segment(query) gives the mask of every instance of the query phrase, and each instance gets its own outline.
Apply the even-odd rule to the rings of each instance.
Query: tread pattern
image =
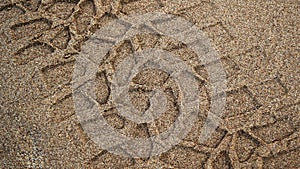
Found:
[[[226,13],[234,14],[233,9],[223,10],[223,6],[240,5],[243,10],[250,4],[237,4],[228,0],[219,4],[204,0],[198,4],[183,2],[170,4],[168,0],[155,0],[151,1],[137,0],[21,0],[3,0],[0,5],[0,39],[0,50],[2,54],[0,72],[9,71],[18,75],[3,75],[0,81],[1,85],[14,86],[0,89],[4,96],[4,100],[0,99],[0,110],[9,113],[9,107],[17,112],[24,112],[15,117],[11,115],[12,128],[25,128],[29,131],[13,131],[3,123],[3,128],[24,138],[15,138],[15,136],[6,136],[0,145],[0,164],[5,168],[20,166],[25,167],[44,167],[55,166],[99,168],[125,168],[154,167],[177,168],[187,167],[192,168],[283,168],[296,168],[300,166],[298,158],[300,137],[299,98],[299,60],[297,52],[287,61],[282,58],[290,53],[281,52],[297,50],[293,42],[286,42],[291,49],[280,46],[281,39],[275,37],[271,43],[262,34],[263,45],[259,44],[260,35],[244,34],[252,28],[240,26],[245,23],[242,19],[254,20],[249,16],[239,16],[236,25],[230,20],[233,16]],[[199,121],[185,140],[179,145],[156,158],[144,159],[126,159],[109,153],[96,147],[89,139],[76,121],[73,105],[71,85],[73,66],[82,44],[96,29],[104,25],[113,18],[140,12],[157,11],[167,12],[181,16],[191,21],[201,28],[209,37],[222,56],[221,60],[228,78],[227,104],[224,120],[210,140],[203,144],[198,143],[197,136],[209,109],[209,103],[213,98],[207,96],[208,81],[204,65],[195,61],[196,56],[183,44],[167,37],[155,35],[138,35],[114,48],[107,56],[106,63],[100,66],[97,76],[98,102],[105,111],[104,116],[110,124],[122,133],[135,137],[148,137],[164,131],[176,118],[178,110],[178,90],[172,79],[156,70],[142,73],[135,79],[130,92],[133,99],[138,98],[135,106],[143,110],[148,107],[147,94],[155,85],[161,85],[167,93],[170,111],[152,124],[138,125],[120,116],[110,101],[109,79],[116,66],[126,55],[147,47],[155,47],[170,51],[192,66],[202,91],[203,107]],[[283,5],[278,21],[279,28],[289,24],[279,19],[283,16],[289,16],[287,9],[296,6],[297,2],[291,2],[285,5],[280,2],[274,2],[274,6]],[[22,89],[31,90],[23,99],[17,94]],[[278,35],[291,36],[298,34],[294,32],[289,35],[285,31],[279,30]],[[7,150],[5,142],[9,142],[12,153]],[[29,129],[32,124],[41,127]],[[24,122],[24,126],[18,122],[18,118]],[[18,143],[28,147],[17,147]],[[152,74],[156,77],[148,81]],[[18,78],[26,80],[15,82]],[[50,142],[45,145],[41,140]],[[4,115],[0,115],[1,118],[9,118]],[[290,65],[292,70],[284,65]]]

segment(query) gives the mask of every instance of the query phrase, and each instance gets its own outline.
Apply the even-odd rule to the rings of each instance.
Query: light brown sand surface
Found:
[[[248,0],[242,1],[232,0],[64,0],[0,0],[0,129],[0,168],[300,168],[300,112],[299,108],[300,84],[299,32],[300,4],[298,0]],[[133,81],[130,92],[133,104],[142,111],[147,109],[149,102],[146,92],[156,86],[163,88],[168,99],[169,106],[167,112],[153,123],[140,125],[121,117],[110,102],[109,71],[114,71],[116,66],[129,54],[147,47],[158,48],[169,51],[189,62],[196,75],[201,77],[198,81],[202,102],[198,121],[188,136],[177,146],[158,156],[145,159],[132,159],[118,156],[101,149],[86,135],[76,117],[72,94],[72,75],[77,55],[81,50],[82,44],[97,30],[113,19],[128,15],[156,11],[163,12],[180,16],[193,23],[206,33],[219,53],[228,81],[226,108],[222,123],[207,142],[200,144],[198,138],[207,114],[211,100],[207,93],[208,78],[204,69],[205,65],[194,64],[195,54],[183,44],[169,37],[154,35],[138,35],[115,46],[109,54],[106,61],[111,67],[100,66],[97,76],[97,101],[102,108],[106,110],[105,118],[119,132],[132,137],[148,137],[164,131],[175,121],[177,116],[178,89],[173,80],[168,78],[167,74],[158,70],[142,71]]]

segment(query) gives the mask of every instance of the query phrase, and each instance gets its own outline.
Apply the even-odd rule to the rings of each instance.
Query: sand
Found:
[[[0,5],[0,96],[1,137],[0,142],[0,168],[300,168],[300,133],[299,88],[300,84],[299,31],[299,0],[276,0],[270,1],[258,0],[248,1],[226,0],[175,0],[96,0],[92,1],[84,0],[1,0]],[[145,138],[158,134],[166,130],[176,119],[178,111],[179,91],[178,86],[166,73],[159,70],[150,70],[142,72],[135,77],[129,93],[134,106],[144,112],[149,106],[148,92],[157,86],[165,90],[168,101],[168,110],[157,120],[149,124],[140,125],[122,117],[111,102],[109,83],[110,72],[114,72],[116,67],[127,55],[145,48],[158,48],[172,52],[191,66],[199,84],[201,103],[199,118],[189,135],[179,144],[163,154],[148,158],[127,158],[119,156],[102,149],[90,139],[82,128],[76,116],[72,94],[72,76],[76,59],[84,42],[97,30],[113,19],[128,15],[157,11],[180,16],[191,22],[207,34],[215,48],[219,53],[228,80],[226,107],[222,122],[211,138],[204,143],[199,143],[198,138],[210,107],[211,97],[207,96],[209,80],[203,64],[194,61],[197,56],[183,44],[168,37],[156,35],[138,35],[115,46],[107,56],[106,63],[99,66],[97,77],[97,102],[105,112],[104,116],[110,125],[120,132],[128,136]]]

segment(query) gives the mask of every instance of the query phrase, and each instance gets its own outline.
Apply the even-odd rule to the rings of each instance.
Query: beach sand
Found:
[[[299,31],[300,5],[298,0],[274,0],[270,1],[260,0],[247,1],[227,0],[97,0],[1,0],[0,5],[0,115],[1,119],[0,160],[0,168],[198,168],[300,168],[300,117],[299,102],[300,84]],[[200,93],[201,103],[198,120],[187,137],[176,146],[160,155],[148,158],[125,158],[102,149],[91,140],[81,126],[76,116],[72,94],[72,76],[77,57],[83,44],[94,32],[114,19],[124,16],[149,12],[162,12],[182,17],[194,24],[207,35],[215,49],[219,52],[220,59],[227,76],[226,106],[221,123],[210,139],[200,144],[198,139],[213,98],[208,95],[209,79],[203,65],[195,60],[197,56],[187,46],[172,38],[158,35],[138,35],[113,47],[106,58],[105,64],[100,65],[96,80],[96,100],[101,108],[105,110],[104,116],[108,123],[121,133],[131,137],[149,137],[167,130],[177,117],[180,90],[172,78],[165,72],[158,70],[146,70],[137,75],[132,81],[129,93],[133,104],[138,110],[145,111],[149,106],[148,91],[160,86],[164,91],[168,101],[168,110],[158,119],[151,123],[139,124],[120,116],[110,99],[110,72],[114,72],[117,65],[129,54],[147,48],[159,48],[171,52],[189,64],[197,78]]]

